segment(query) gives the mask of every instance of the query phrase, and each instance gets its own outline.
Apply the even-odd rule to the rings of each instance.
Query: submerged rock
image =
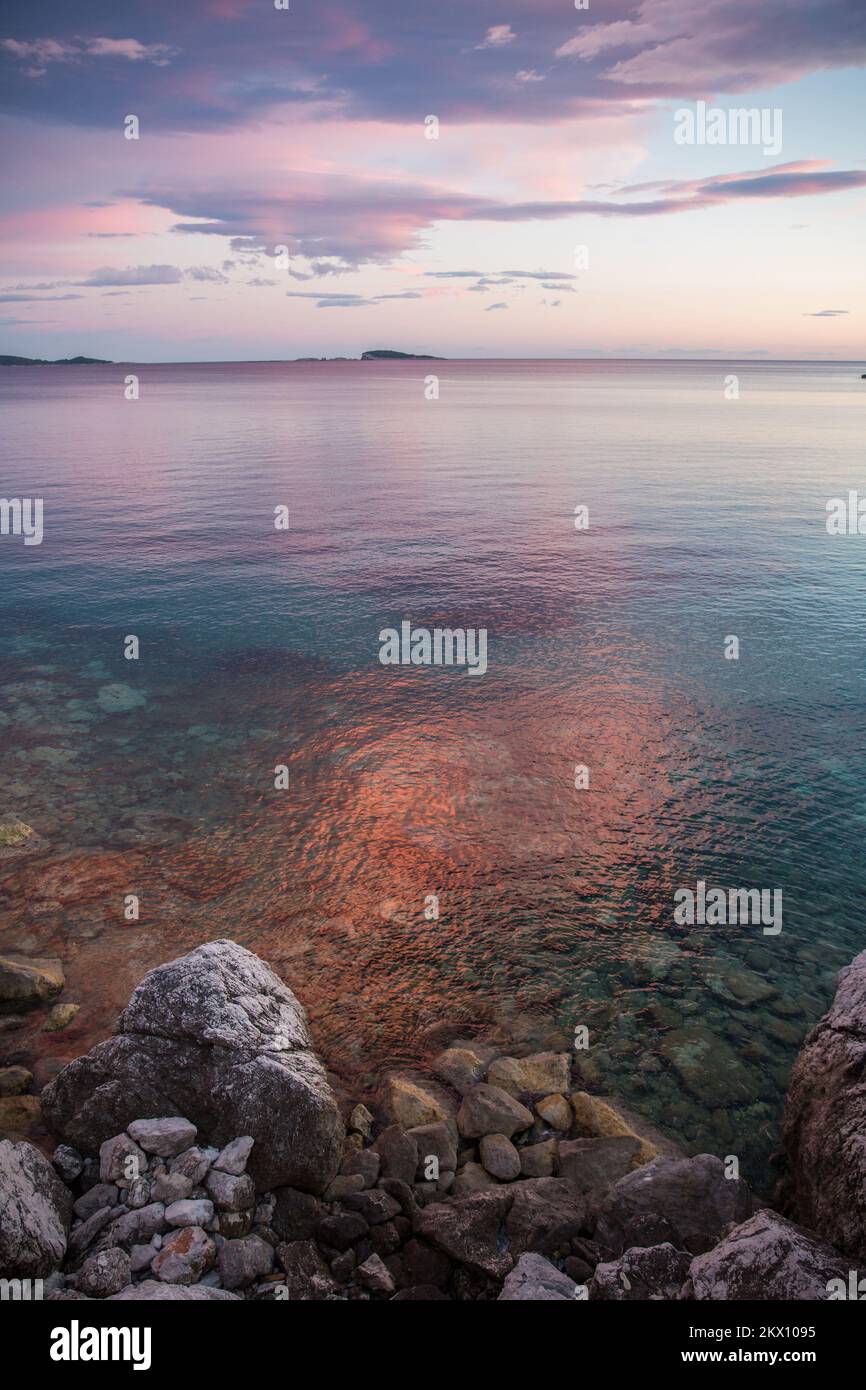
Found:
[[[759,1075],[727,1041],[704,1025],[696,1022],[666,1034],[658,1044],[659,1053],[675,1072],[688,1092],[703,1104],[713,1108],[748,1104],[764,1092],[765,1086]]]
[[[506,1091],[513,1096],[529,1095],[542,1098],[568,1091],[570,1083],[570,1060],[567,1054],[549,1052],[531,1055],[525,1058],[501,1057],[492,1062],[488,1070],[488,1080],[491,1085]]]
[[[126,684],[120,683],[111,683],[103,686],[98,690],[97,701],[100,709],[106,713],[115,713],[126,712],[146,705],[146,697]]]
[[[43,1111],[55,1132],[84,1152],[94,1153],[102,1142],[142,1116],[171,1114],[182,1096],[186,1115],[212,1143],[223,1145],[242,1134],[254,1140],[248,1168],[259,1190],[288,1185],[320,1193],[337,1173],[344,1129],[322,1066],[314,1052],[303,1006],[265,963],[236,943],[224,940],[209,943],[148,973],[134,991],[118,1022],[117,1033],[65,1068],[42,1092]]]
[[[836,996],[830,1009],[808,1036],[792,1071],[782,1127],[783,1144],[788,1155],[787,1194],[794,1216],[850,1256],[866,1261],[866,1022],[866,950],[840,973]]]
[[[639,1147],[634,1160],[634,1166],[646,1163],[659,1156],[660,1151],[653,1138],[639,1135],[623,1114],[609,1102],[583,1091],[571,1093],[570,1099],[575,1121],[575,1131],[579,1136],[591,1138],[606,1138],[620,1136],[627,1136],[638,1139]]]
[[[33,1079],[30,1071],[20,1065],[16,1065],[0,1069],[0,1098],[4,1098],[22,1095],[27,1091]]]
[[[72,1002],[62,1002],[54,1005],[49,1012],[43,1027],[46,1032],[54,1032],[63,1030],[70,1024],[80,1011],[80,1005]]]
[[[411,1078],[399,1075],[393,1075],[388,1079],[386,1108],[394,1123],[406,1130],[435,1123],[446,1119],[446,1110],[439,1098]]]
[[[62,991],[65,983],[62,965],[58,958],[30,958],[19,954],[0,955],[0,1013],[20,1013],[39,1007]]]
[[[18,819],[6,817],[0,817],[0,849],[15,848],[21,845],[34,834],[33,828]]]
[[[432,1062],[432,1069],[436,1075],[446,1081],[462,1094],[473,1085],[482,1080],[487,1064],[482,1055],[469,1047],[453,1046],[442,1053]]]

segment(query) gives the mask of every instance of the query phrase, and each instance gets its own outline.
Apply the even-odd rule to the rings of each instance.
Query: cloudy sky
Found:
[[[462,356],[738,356],[856,358],[863,352],[866,197],[866,6],[862,0],[591,0],[585,10],[566,0],[294,0],[281,10],[270,0],[6,0],[0,12],[0,114],[5,163],[0,311],[0,351],[52,357],[76,353],[146,361],[352,355],[375,346]],[[700,101],[721,111],[752,107],[774,113],[781,142],[680,143],[674,135]]]

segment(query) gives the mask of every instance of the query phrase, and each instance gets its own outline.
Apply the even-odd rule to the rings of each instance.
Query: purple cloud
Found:
[[[344,270],[368,263],[385,264],[418,245],[420,236],[438,222],[481,221],[512,223],[592,215],[627,219],[670,215],[744,200],[786,198],[834,193],[866,187],[866,170],[827,170],[817,161],[801,161],[762,171],[621,187],[615,198],[508,202],[391,181],[331,176],[287,176],[280,195],[155,188],[140,199],[148,205],[166,209],[185,219],[175,225],[176,232],[218,235],[242,243],[247,250],[272,251],[276,245],[289,245],[291,257],[332,258]],[[564,272],[502,272],[508,277],[562,282],[575,278]],[[487,286],[497,283],[493,276],[462,270],[429,273],[436,279],[476,278]],[[656,191],[660,196],[640,199],[633,196],[641,191]]]
[[[658,97],[694,97],[764,88],[812,73],[866,62],[866,7],[858,0],[762,0],[761,5],[734,5],[728,0],[610,0],[579,13],[565,0],[511,0],[505,14],[497,0],[438,0],[435,33],[419,19],[416,7],[393,0],[333,0],[280,12],[261,0],[157,0],[135,8],[134,37],[114,34],[118,8],[108,0],[77,0],[74,8],[60,0],[6,0],[0,36],[4,109],[101,127],[118,119],[118,78],[122,71],[123,110],[146,114],[150,129],[190,130],[242,125],[276,107],[348,118],[420,123],[430,110],[449,123],[505,118],[545,122],[626,109],[630,103]]]

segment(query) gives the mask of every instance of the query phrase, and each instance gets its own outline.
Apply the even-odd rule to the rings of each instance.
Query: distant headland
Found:
[[[100,359],[83,356],[53,360],[33,358],[11,355],[0,355],[0,366],[31,365],[114,365],[106,359]]]
[[[363,351],[360,358],[336,357],[332,358],[304,357],[284,360],[301,362],[401,360],[447,360],[430,354],[417,354],[385,349]],[[118,365],[107,359],[101,359],[83,356],[51,360],[12,355],[0,355],[0,366],[33,365]]]

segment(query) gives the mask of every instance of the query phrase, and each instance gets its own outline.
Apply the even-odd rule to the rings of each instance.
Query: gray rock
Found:
[[[349,1121],[349,1130],[359,1133],[367,1140],[371,1137],[374,1118],[370,1111],[363,1104],[359,1104],[352,1110]]]
[[[840,1298],[839,1287],[832,1282],[842,1280],[841,1289],[848,1290],[850,1262],[815,1236],[770,1210],[762,1210],[734,1229],[713,1249],[691,1260],[689,1296],[699,1300],[830,1301],[834,1293]]]
[[[154,1200],[163,1202],[167,1207],[172,1204],[189,1198],[194,1186],[193,1180],[181,1172],[166,1172],[156,1177],[152,1185],[152,1196]]]
[[[132,1183],[125,1193],[125,1203],[129,1208],[137,1209],[149,1204],[152,1199],[152,1184],[146,1176]],[[165,1196],[159,1196],[159,1200],[165,1201]]]
[[[65,1254],[72,1211],[72,1197],[47,1158],[29,1142],[2,1140],[0,1144],[0,1272],[5,1277],[39,1277],[49,1274],[59,1266]]]
[[[542,1142],[521,1147],[519,1151],[521,1172],[524,1177],[550,1177],[556,1174],[558,1167],[558,1142],[555,1138]]]
[[[619,1135],[609,1137],[560,1141],[558,1148],[560,1176],[581,1192],[595,1200],[602,1198],[612,1186],[629,1172],[641,1146],[641,1142],[636,1136]]]
[[[239,1212],[225,1212],[220,1213],[213,1228],[218,1230],[220,1235],[229,1240],[244,1237],[250,1233],[253,1223],[253,1212],[249,1210]],[[211,1229],[212,1223],[208,1222],[206,1228]]]
[[[74,1202],[73,1211],[79,1219],[86,1220],[99,1210],[117,1205],[120,1199],[119,1190],[114,1183],[98,1183],[91,1188]]]
[[[453,1122],[437,1122],[437,1123],[416,1127],[407,1132],[417,1145],[418,1159],[416,1175],[419,1180],[426,1180],[428,1176],[429,1159],[436,1158],[439,1172],[449,1171],[454,1172],[457,1166],[457,1133]]]
[[[161,1203],[152,1203],[140,1209],[127,1212],[117,1217],[106,1230],[103,1240],[104,1244],[116,1244],[127,1246],[137,1243],[145,1243],[153,1237],[166,1229],[165,1216],[165,1206]]]
[[[200,1185],[204,1180],[211,1166],[212,1160],[210,1153],[194,1144],[170,1161],[169,1172],[172,1176],[177,1175],[188,1178],[192,1186]]]
[[[192,1287],[150,1280],[135,1284],[130,1284],[119,1293],[114,1295],[110,1301],[237,1301],[240,1296],[225,1290],[201,1284]]]
[[[401,1211],[399,1202],[382,1189],[373,1189],[347,1195],[343,1204],[352,1211],[359,1213],[369,1225],[374,1226],[390,1220]]]
[[[467,1162],[456,1174],[452,1191],[455,1196],[464,1196],[476,1192],[498,1187],[500,1183],[481,1164],[473,1162]]]
[[[189,1120],[218,1143],[225,1144],[240,1134],[255,1139],[248,1170],[260,1190],[286,1185],[321,1192],[338,1172],[344,1128],[323,1069],[313,1051],[304,1011],[292,993],[261,960],[234,942],[218,941],[204,944],[186,956],[151,971],[136,988],[119,1020],[117,1034],[69,1065],[44,1089],[41,1099],[48,1124],[67,1141],[88,1152],[144,1114],[165,1115],[174,1096],[182,1095]]]
[[[856,1260],[866,1261],[866,1097],[866,951],[861,952],[839,975],[837,992],[830,1010],[809,1034],[792,1070],[781,1135],[788,1157],[786,1193],[796,1219]]]
[[[255,1207],[255,1189],[251,1178],[245,1174],[234,1176],[212,1167],[208,1173],[204,1185],[206,1190],[218,1207],[225,1210],[238,1211]]]
[[[355,1281],[372,1292],[389,1295],[395,1292],[395,1282],[390,1272],[378,1254],[374,1253],[355,1269],[354,1275]]]
[[[254,1212],[254,1219],[256,1224],[267,1225],[271,1225],[276,1206],[276,1198],[274,1194],[270,1193],[265,1193],[257,1202]]]
[[[533,1122],[533,1117],[530,1111],[504,1090],[494,1085],[480,1083],[467,1090],[457,1115],[457,1123],[460,1134],[465,1138],[474,1139],[495,1133],[502,1134],[509,1139],[517,1132],[530,1128]]]
[[[568,1183],[555,1177],[521,1181],[508,1188],[513,1198],[506,1220],[507,1247],[514,1258],[525,1252],[550,1254],[569,1245],[570,1241],[579,1235],[587,1219],[587,1201]]]
[[[418,1165],[418,1143],[398,1125],[392,1125],[384,1130],[377,1138],[373,1146],[373,1152],[379,1155],[381,1162],[381,1175],[385,1177],[396,1178],[409,1183],[413,1183]]]
[[[183,1227],[165,1238],[151,1265],[152,1271],[162,1283],[186,1285],[194,1284],[213,1267],[216,1259],[216,1247],[209,1235],[199,1227]]]
[[[534,1253],[523,1253],[515,1266],[505,1279],[499,1301],[569,1301],[574,1298],[577,1284],[544,1257]]]
[[[688,1253],[676,1250],[669,1242],[645,1248],[631,1248],[615,1261],[597,1264],[589,1289],[589,1298],[593,1300],[618,1301],[677,1300],[687,1278],[692,1257]]]
[[[249,1136],[242,1136],[230,1142],[220,1153],[213,1165],[218,1170],[237,1176],[245,1172],[248,1159],[254,1144],[253,1138]]]
[[[67,1251],[69,1262],[73,1265],[97,1239],[110,1223],[123,1211],[123,1207],[104,1207],[95,1211],[73,1228],[69,1237]]]
[[[418,1211],[418,1205],[412,1187],[400,1179],[392,1178],[382,1178],[379,1182],[380,1187],[397,1201],[403,1213],[409,1220],[413,1220]]]
[[[220,1276],[224,1287],[230,1289],[244,1288],[272,1271],[274,1263],[274,1251],[271,1245],[256,1235],[251,1235],[243,1239],[227,1240],[219,1246],[218,1261]]]
[[[196,1127],[183,1117],[166,1117],[135,1120],[127,1126],[127,1131],[132,1139],[145,1151],[163,1158],[175,1157],[194,1144],[197,1132]]]
[[[206,1199],[199,1199],[195,1200],[186,1199],[175,1201],[165,1209],[165,1221],[168,1226],[174,1228],[180,1228],[188,1226],[205,1226],[214,1217],[214,1207],[211,1201]]]
[[[67,1184],[75,1182],[81,1175],[84,1165],[84,1160],[81,1154],[69,1145],[60,1144],[56,1147],[52,1156],[52,1162],[61,1179]]]
[[[349,1175],[338,1175],[324,1192],[324,1200],[330,1203],[342,1201],[349,1194],[364,1190],[365,1186],[364,1177],[360,1172]]]
[[[491,1190],[432,1204],[422,1210],[415,1224],[416,1234],[456,1262],[472,1270],[496,1279],[502,1279],[511,1271],[513,1259],[500,1240],[500,1231],[511,1208],[513,1188]]]
[[[321,1220],[317,1228],[317,1234],[321,1244],[329,1246],[338,1251],[343,1251],[368,1234],[369,1224],[359,1212],[345,1211],[336,1213]]]
[[[374,1187],[379,1177],[382,1166],[382,1156],[377,1148],[366,1150],[353,1149],[345,1155],[340,1168],[340,1177],[362,1177],[361,1187]],[[385,1148],[385,1153],[388,1154],[388,1142],[386,1139]],[[393,1132],[387,1129],[384,1134],[388,1135]]]
[[[126,1133],[119,1133],[108,1138],[99,1147],[99,1174],[101,1183],[114,1183],[120,1186],[127,1187],[145,1173],[148,1167],[148,1160],[144,1152],[136,1142]]]
[[[296,1241],[281,1244],[277,1250],[277,1258],[286,1275],[287,1296],[290,1301],[322,1301],[333,1297],[337,1290],[337,1286],[326,1264],[312,1241]]]
[[[449,1301],[447,1295],[434,1286],[415,1286],[399,1290],[390,1301]]]
[[[157,1248],[152,1242],[147,1244],[137,1244],[132,1246],[130,1252],[131,1275],[140,1274],[150,1269],[153,1258],[158,1253]]]
[[[482,1137],[480,1145],[481,1164],[489,1174],[502,1181],[510,1181],[520,1176],[521,1170],[521,1160],[517,1149],[504,1134],[493,1134]]]
[[[288,1242],[310,1239],[314,1234],[321,1215],[321,1206],[317,1199],[308,1193],[286,1187],[280,1189],[274,1194],[275,1204],[273,1215],[270,1223],[279,1237]]]
[[[715,1245],[728,1229],[746,1219],[752,1213],[753,1199],[744,1180],[726,1178],[724,1164],[715,1156],[705,1154],[686,1159],[658,1158],[630,1172],[615,1184],[601,1206],[595,1238],[617,1254],[632,1246],[649,1246],[670,1242],[675,1248],[697,1254],[703,1253]]]
[[[90,1298],[105,1299],[117,1293],[131,1281],[131,1264],[129,1254],[117,1247],[112,1247],[91,1256],[82,1264],[76,1279],[76,1289]]]

